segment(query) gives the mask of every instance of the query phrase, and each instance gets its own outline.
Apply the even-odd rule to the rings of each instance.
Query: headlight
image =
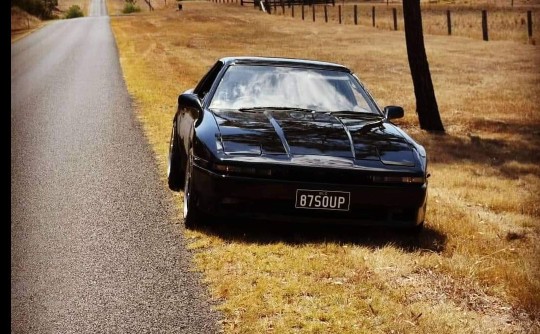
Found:
[[[426,181],[424,177],[414,176],[415,177],[407,176],[373,176],[371,180],[375,183],[392,183],[413,184],[422,184]]]
[[[229,165],[221,164],[214,164],[212,169],[216,172],[221,174],[234,175],[257,176],[272,176],[272,170],[267,168],[248,167],[242,166]]]

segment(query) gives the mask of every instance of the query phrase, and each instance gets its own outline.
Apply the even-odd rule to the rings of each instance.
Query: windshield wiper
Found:
[[[367,123],[361,127],[358,131],[362,132],[366,132],[374,128],[380,127],[383,125],[383,121],[382,119],[380,120],[369,123]]]
[[[293,107],[252,107],[250,108],[242,108],[238,109],[239,111],[244,112],[254,112],[258,111],[275,110],[295,111],[310,112],[310,113],[315,112],[315,110],[303,108]]]
[[[340,110],[338,111],[331,111],[323,112],[326,114],[336,116],[357,116],[364,117],[369,116],[378,118],[382,118],[382,116],[381,115],[366,111],[360,111],[344,110]]]
[[[353,118],[360,118],[366,121],[361,127],[356,130],[362,133],[366,132],[374,128],[381,127],[384,123],[384,117],[380,115],[369,112],[363,112],[355,111],[344,110],[340,111],[334,111],[324,113],[330,115],[336,117],[343,126],[347,127],[347,126],[339,116],[344,116],[349,117],[353,116]]]

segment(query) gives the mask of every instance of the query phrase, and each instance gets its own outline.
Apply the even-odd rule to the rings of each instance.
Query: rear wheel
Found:
[[[414,230],[417,234],[422,232],[424,229],[425,224],[426,223],[422,222],[414,228]]]
[[[168,177],[168,185],[171,190],[176,191],[180,191],[182,187],[184,182],[183,175],[181,167],[182,166],[181,161],[180,155],[178,151],[178,146],[176,142],[176,138],[175,134],[176,130],[176,122],[174,122],[171,134],[169,149],[168,164],[168,169],[167,173]]]
[[[185,170],[184,185],[184,201],[183,206],[184,220],[184,224],[186,228],[191,229],[195,228],[199,224],[202,217],[201,213],[196,206],[197,194],[193,192],[192,183],[193,159],[193,154],[192,149],[190,149]]]
[[[424,222],[421,222],[420,224],[410,227],[406,229],[406,234],[413,237],[419,237],[424,229]]]

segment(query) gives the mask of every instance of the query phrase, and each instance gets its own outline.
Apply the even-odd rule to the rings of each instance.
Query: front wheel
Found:
[[[185,170],[184,185],[184,197],[183,206],[184,224],[186,228],[191,229],[195,228],[200,222],[201,218],[201,214],[199,210],[196,206],[196,195],[193,191],[192,186],[193,158],[193,154],[192,149],[190,149]]]
[[[406,234],[413,237],[419,237],[424,229],[424,222],[421,222],[420,224],[410,227],[406,229]]]
[[[181,168],[181,160],[176,139],[176,123],[174,121],[171,134],[169,147],[168,166],[167,174],[168,178],[168,185],[171,190],[176,191],[180,191],[182,186],[184,182],[183,176]]]

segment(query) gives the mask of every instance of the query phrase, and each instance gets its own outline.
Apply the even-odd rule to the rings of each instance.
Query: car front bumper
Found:
[[[420,185],[359,185],[333,184],[321,182],[295,182],[264,178],[245,177],[222,175],[196,165],[193,170],[192,179],[193,191],[198,195],[196,204],[199,210],[212,216],[229,219],[234,217],[259,219],[280,222],[333,223],[378,226],[413,227],[419,225],[424,221],[427,196],[427,183]],[[306,189],[332,191],[350,192],[350,206],[348,211],[341,211],[318,209],[295,208],[297,189]]]

